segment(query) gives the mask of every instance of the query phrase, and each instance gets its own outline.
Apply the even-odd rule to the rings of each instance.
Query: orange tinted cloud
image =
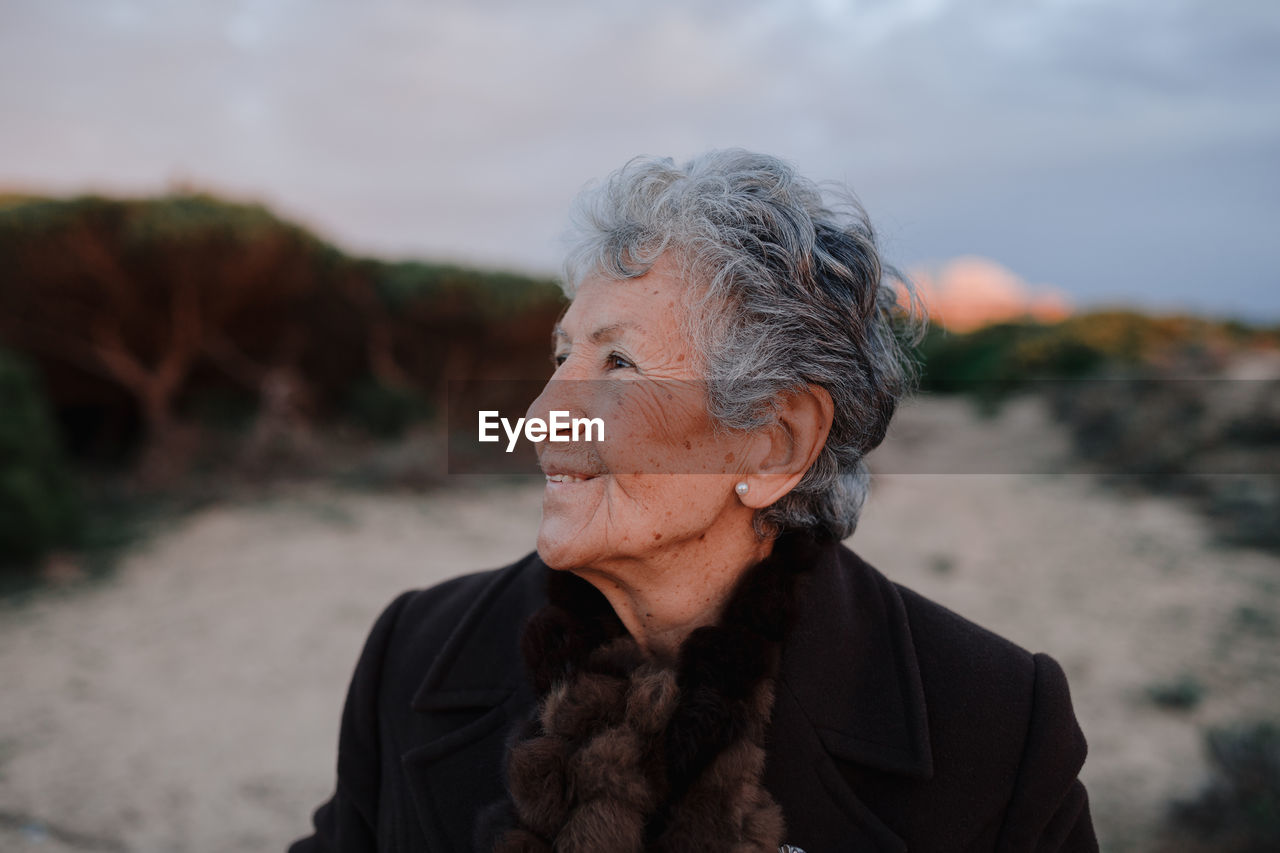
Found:
[[[1069,301],[1062,292],[1044,285],[1031,285],[1008,269],[992,260],[973,256],[955,258],[937,268],[911,270],[911,278],[929,311],[930,320],[955,331],[967,331],[993,322],[1025,318],[1048,322],[1060,320],[1071,313]]]

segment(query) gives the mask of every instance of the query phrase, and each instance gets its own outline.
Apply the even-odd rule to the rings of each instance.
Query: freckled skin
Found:
[[[705,391],[690,339],[682,332],[682,299],[686,286],[675,265],[660,258],[648,274],[636,280],[588,279],[581,284],[557,331],[558,370],[526,415],[546,419],[553,408],[605,420],[605,441],[582,447],[544,442],[536,446],[542,464],[595,476],[580,483],[547,483],[538,538],[538,554],[553,568],[573,571],[599,587],[638,642],[656,652],[673,647],[690,628],[711,622],[740,571],[767,554],[772,543],[758,541],[751,527],[752,511],[737,498],[733,486],[744,476],[750,436],[715,430],[707,412]]]

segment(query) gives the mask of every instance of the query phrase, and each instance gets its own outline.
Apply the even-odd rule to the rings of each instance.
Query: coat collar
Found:
[[[839,772],[840,762],[923,780],[933,773],[923,687],[905,609],[897,587],[841,544],[823,545],[801,596],[798,617],[783,648],[767,778],[778,782],[791,825],[810,828],[812,850],[845,849],[848,842],[824,843],[827,839],[848,839],[859,832],[880,849],[899,849],[902,843],[860,801]],[[494,575],[467,611],[431,665],[412,700],[413,710],[426,713],[471,711],[477,717],[451,734],[411,751],[404,759],[419,800],[447,794],[438,785],[426,794],[426,779],[441,761],[473,761],[475,751],[501,756],[506,730],[529,713],[535,700],[525,676],[519,647],[525,620],[546,602],[547,567],[535,554]],[[434,808],[441,821],[452,820],[445,810]],[[831,802],[847,823],[832,818]]]
[[[546,602],[546,577],[549,570],[534,553],[496,573],[465,613],[428,669],[411,702],[411,708],[420,712],[482,710],[499,705],[527,686],[520,651],[520,638],[527,618]]]
[[[846,547],[834,543],[822,550],[800,603],[799,616],[784,647],[780,678],[814,727],[824,747],[837,759],[915,778],[929,778],[933,771],[923,687],[904,605],[897,587]]]
[[[895,586],[846,548],[833,543],[818,554],[798,608],[799,617],[784,646],[775,701],[765,783],[782,805],[789,829],[788,841],[802,849],[816,852],[861,850],[905,851],[905,844],[864,802],[846,772],[865,768],[915,778],[928,778],[933,770],[921,679],[903,602]]]

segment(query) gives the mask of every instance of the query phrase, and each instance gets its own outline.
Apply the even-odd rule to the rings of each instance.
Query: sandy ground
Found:
[[[198,851],[279,850],[309,827],[309,811],[331,791],[340,704],[362,640],[380,609],[401,590],[510,561],[530,550],[538,519],[539,488],[466,484],[429,496],[372,496],[306,488],[276,500],[207,509],[130,555],[110,578],[49,591],[20,606],[0,604],[0,851]],[[1267,714],[1280,705],[1280,664],[1274,627],[1280,619],[1280,558],[1214,546],[1201,519],[1169,499],[1124,494],[1070,469],[1062,437],[1032,401],[1016,405],[995,421],[980,420],[961,401],[933,401],[906,410],[876,465],[881,474],[852,547],[893,577],[1032,649],[1050,652],[1065,666],[1091,753],[1084,772],[1104,850],[1156,850],[1155,833],[1169,799],[1193,794],[1205,777],[1200,731],[1206,725]],[[1147,698],[1148,687],[1192,676],[1205,687],[1205,699],[1191,711],[1162,710]],[[921,473],[956,470],[1014,473]]]

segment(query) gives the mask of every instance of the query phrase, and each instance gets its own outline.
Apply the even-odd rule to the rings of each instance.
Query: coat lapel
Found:
[[[477,808],[504,797],[503,769],[508,733],[531,712],[535,699],[525,679],[519,644],[525,620],[545,602],[546,567],[533,556],[498,574],[469,609],[442,648],[411,701],[413,710],[436,722],[425,742],[404,754],[401,761],[422,829],[433,851],[470,850]]]
[[[811,853],[906,849],[902,839],[871,811],[842,770],[850,765],[921,780],[933,774],[923,687],[903,603],[895,586],[845,547],[834,544],[822,550],[800,599],[799,617],[784,646],[771,727],[765,783],[785,811],[789,842]],[[477,805],[493,802],[504,796],[503,761],[511,731],[531,713],[535,699],[525,676],[519,644],[526,619],[546,602],[546,566],[533,555],[497,575],[460,620],[413,697],[412,709],[434,722],[430,734],[401,758],[424,836],[440,850],[470,849]]]
[[[783,807],[789,829],[788,842],[815,853],[860,850],[904,850],[903,841],[870,810],[841,771],[842,765],[854,765],[917,779],[928,779],[933,773],[923,688],[903,603],[896,587],[846,548],[834,544],[823,550],[802,594],[798,620],[784,647],[773,719],[766,784]]]

